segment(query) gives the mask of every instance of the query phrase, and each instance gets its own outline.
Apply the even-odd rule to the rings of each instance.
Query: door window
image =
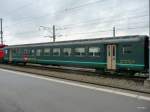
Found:
[[[111,55],[115,56],[115,46],[113,46],[112,49],[113,54]]]

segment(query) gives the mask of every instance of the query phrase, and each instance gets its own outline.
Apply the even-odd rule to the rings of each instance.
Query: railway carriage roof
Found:
[[[83,44],[81,45],[85,44],[89,44],[100,43],[107,43],[105,44],[112,43],[127,42],[129,42],[134,41],[132,42],[138,41],[142,38],[147,37],[149,36],[143,35],[132,35],[130,36],[124,36],[114,37],[116,38],[112,37],[101,38],[89,39],[76,40],[66,41],[52,42],[42,43],[26,44],[18,45],[14,45],[8,46],[5,48],[10,48],[25,47],[31,47],[44,46],[48,46],[63,45],[68,45],[79,44]]]

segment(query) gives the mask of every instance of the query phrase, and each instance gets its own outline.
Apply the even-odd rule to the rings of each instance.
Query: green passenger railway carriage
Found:
[[[104,38],[92,39],[78,40],[68,41],[44,43],[31,44],[17,45],[8,46],[4,48],[5,54],[5,56],[3,62],[8,63],[8,62],[17,63],[31,63],[49,65],[54,65],[71,66],[84,67],[93,68],[98,70],[109,71],[107,70],[122,71],[120,70],[126,71],[143,72],[147,72],[149,67],[149,54],[148,45],[149,47],[148,40],[148,36],[136,35],[132,36],[127,36]]]

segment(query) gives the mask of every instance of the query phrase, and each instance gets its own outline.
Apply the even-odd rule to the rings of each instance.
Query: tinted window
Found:
[[[84,56],[85,54],[85,48],[75,48],[75,55],[78,56]]]
[[[131,52],[131,47],[123,47],[122,49],[122,53],[123,55],[128,54],[132,53]]]
[[[100,56],[100,48],[98,47],[89,47],[89,55],[92,56]]]
[[[33,48],[31,51],[31,55],[34,56],[35,52],[35,50]]]
[[[54,48],[53,51],[53,56],[60,56],[60,48]]]
[[[70,56],[71,54],[71,48],[64,48],[63,50],[63,54],[66,56]]]
[[[36,54],[36,56],[41,56],[42,52],[42,50],[41,49],[37,49]]]
[[[24,49],[24,54],[30,54],[30,50],[26,49]]]
[[[112,52],[114,53],[111,55],[115,56],[116,52],[115,49],[116,51],[115,47],[114,45],[112,50],[114,50]]]
[[[44,55],[46,56],[50,55],[50,48],[44,48]]]
[[[6,48],[5,52],[6,56],[8,54],[8,50]]]
[[[18,48],[14,48],[13,51],[13,55],[17,56],[20,55],[20,49]]]

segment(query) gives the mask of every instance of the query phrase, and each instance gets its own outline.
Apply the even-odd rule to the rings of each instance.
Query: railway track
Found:
[[[99,71],[94,70],[96,69],[82,68],[69,67],[61,66],[53,66],[47,65],[31,64],[24,65],[22,64],[9,64],[9,65],[18,67],[29,68],[44,70],[54,71],[59,72],[70,73],[74,73],[78,75],[78,74],[81,75],[86,75],[91,76],[95,77],[93,76],[108,78],[113,78],[122,79],[131,80],[144,82],[144,80],[148,77],[144,77],[134,76],[127,73],[116,73],[104,72],[106,73]]]

